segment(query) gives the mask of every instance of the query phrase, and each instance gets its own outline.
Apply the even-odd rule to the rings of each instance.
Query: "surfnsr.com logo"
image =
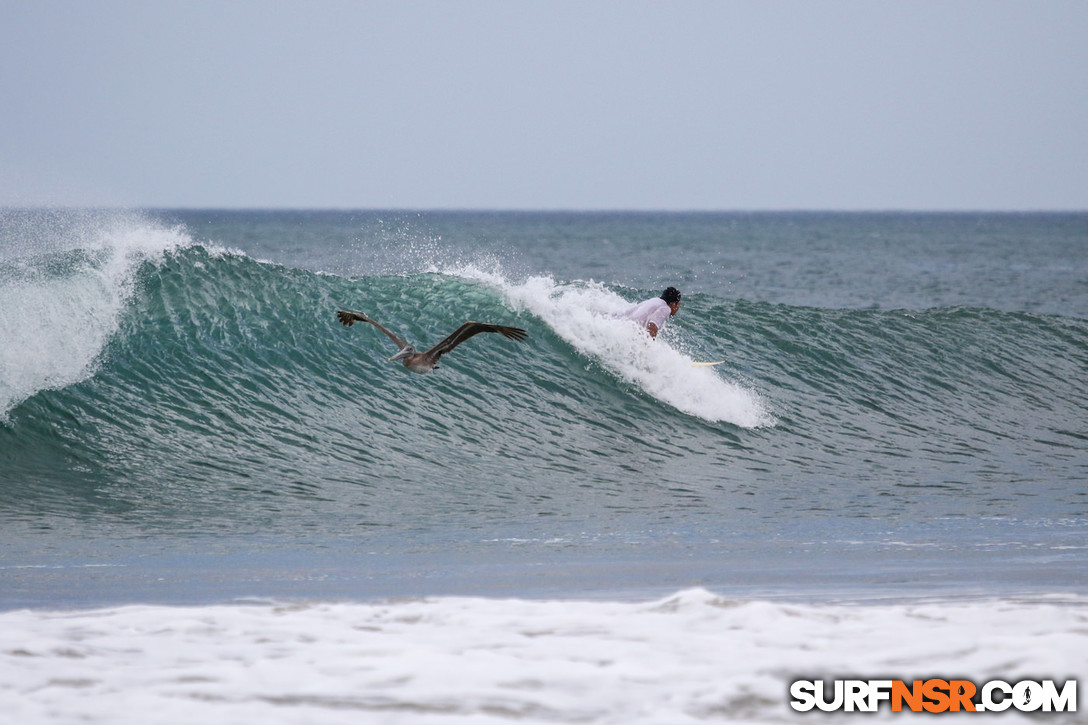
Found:
[[[836,680],[827,688],[823,680],[797,680],[790,685],[791,706],[795,711],[805,712],[817,709],[824,711],[876,712],[885,701],[893,712],[909,711],[934,713],[957,712],[1001,712],[1011,708],[1024,712],[1077,712],[1077,680],[1068,680],[1059,687],[1053,680],[1025,680],[1013,684],[1000,680],[989,681],[979,686],[968,680],[934,679],[907,681],[899,680]]]

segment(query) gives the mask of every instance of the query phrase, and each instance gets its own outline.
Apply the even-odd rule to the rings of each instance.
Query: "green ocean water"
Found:
[[[1088,502],[1088,215],[407,213],[403,212],[139,212],[6,211],[0,214],[0,541],[0,606],[139,601],[209,601],[251,595],[367,597],[402,593],[603,593],[714,585],[806,597],[847,590],[869,596],[946,592],[1084,590]],[[364,311],[415,343],[433,344],[469,318],[526,328],[524,345],[485,334],[457,348],[431,376],[416,376],[386,360],[396,349],[371,326],[341,327],[333,314],[342,307]],[[657,294],[668,284],[684,290],[683,307],[655,343],[611,317],[628,304]],[[726,360],[716,368],[693,368],[692,360]]]

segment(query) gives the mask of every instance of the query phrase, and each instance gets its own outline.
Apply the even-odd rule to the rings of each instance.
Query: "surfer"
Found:
[[[681,302],[681,294],[679,290],[670,286],[660,296],[646,300],[630,307],[618,316],[622,318],[634,321],[641,327],[647,330],[654,339],[667,320],[678,312]]]

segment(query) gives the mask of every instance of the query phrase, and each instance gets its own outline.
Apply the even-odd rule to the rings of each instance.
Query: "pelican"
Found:
[[[413,372],[422,374],[436,369],[439,358],[452,350],[458,345],[476,334],[484,332],[500,333],[507,338],[522,342],[527,336],[524,329],[485,323],[470,321],[464,323],[446,338],[425,352],[418,352],[406,341],[363,313],[340,310],[336,314],[341,323],[346,326],[351,326],[357,321],[371,323],[389,337],[397,346],[399,350],[397,354],[389,358],[390,361],[403,361],[404,366]]]

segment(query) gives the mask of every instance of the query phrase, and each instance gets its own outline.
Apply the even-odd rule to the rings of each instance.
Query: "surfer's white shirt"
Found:
[[[661,330],[671,313],[671,308],[662,298],[656,297],[642,302],[632,306],[619,315],[623,318],[635,321],[643,328],[647,328],[649,323],[653,323],[657,329]]]

